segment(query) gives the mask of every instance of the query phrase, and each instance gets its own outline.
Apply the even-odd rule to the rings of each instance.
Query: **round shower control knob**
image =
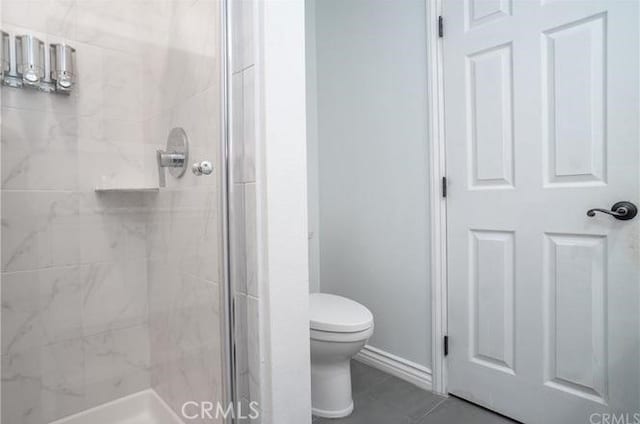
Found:
[[[211,162],[207,161],[203,161],[199,163],[194,163],[192,166],[192,172],[197,176],[206,175],[210,175],[213,171],[213,166]]]

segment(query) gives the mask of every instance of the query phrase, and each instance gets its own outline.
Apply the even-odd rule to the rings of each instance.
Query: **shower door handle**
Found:
[[[210,175],[213,171],[213,166],[211,162],[209,161],[202,161],[199,163],[194,163],[192,166],[192,172],[197,176],[206,175]]]

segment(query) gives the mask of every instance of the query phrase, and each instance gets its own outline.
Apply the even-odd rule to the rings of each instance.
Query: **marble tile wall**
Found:
[[[2,421],[13,423],[44,423],[149,387],[150,381],[146,248],[146,222],[148,214],[144,199],[136,195],[96,196],[94,188],[106,181],[128,182],[143,177],[143,155],[140,81],[142,65],[140,58],[131,52],[107,47],[81,36],[78,31],[78,14],[88,15],[93,2],[77,0],[25,1],[2,0],[2,29],[15,34],[30,32],[49,42],[67,41],[77,48],[78,85],[71,97],[57,96],[31,91],[2,88],[1,171],[2,221]],[[134,46],[137,41],[132,35],[129,45]]]
[[[2,87],[1,166],[2,270],[2,423],[42,424],[152,386],[177,412],[184,400],[213,400],[221,394],[220,289],[219,137],[218,0],[1,0],[2,29],[12,33],[30,32],[49,42],[66,41],[76,47],[78,84],[70,97]],[[168,187],[157,194],[123,193],[95,194],[95,186],[146,186],[158,183],[154,150],[164,146],[169,129],[182,125],[191,139],[191,160],[212,160],[217,171],[210,177],[196,177],[189,172],[180,181],[167,177]]]
[[[231,279],[234,292],[236,326],[235,330],[237,367],[236,373],[238,398],[245,404],[249,402],[258,402],[262,411],[262,376],[264,357],[261,345],[261,296],[258,284],[257,246],[256,173],[256,124],[255,105],[257,101],[255,87],[256,64],[254,48],[256,5],[255,0],[236,0],[231,2],[232,69],[231,92],[231,154],[232,182],[230,192]]]

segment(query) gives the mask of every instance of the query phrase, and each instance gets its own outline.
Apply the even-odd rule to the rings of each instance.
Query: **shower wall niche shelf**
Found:
[[[159,192],[159,187],[96,187],[95,192],[99,194],[102,193],[155,193]]]

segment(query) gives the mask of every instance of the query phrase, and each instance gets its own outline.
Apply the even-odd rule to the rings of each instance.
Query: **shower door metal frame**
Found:
[[[230,86],[230,59],[231,45],[230,24],[231,20],[229,4],[229,0],[220,0],[220,24],[221,28],[220,47],[220,82],[221,120],[220,133],[221,141],[220,145],[222,162],[220,200],[221,208],[223,272],[222,285],[222,318],[221,329],[223,353],[222,357],[223,385],[223,392],[222,401],[225,405],[234,404],[233,413],[225,418],[225,424],[236,424],[235,413],[237,402],[235,390],[236,384],[236,369],[234,323],[233,293],[230,275],[230,231],[229,198],[231,177],[230,172],[230,104],[229,100]]]

